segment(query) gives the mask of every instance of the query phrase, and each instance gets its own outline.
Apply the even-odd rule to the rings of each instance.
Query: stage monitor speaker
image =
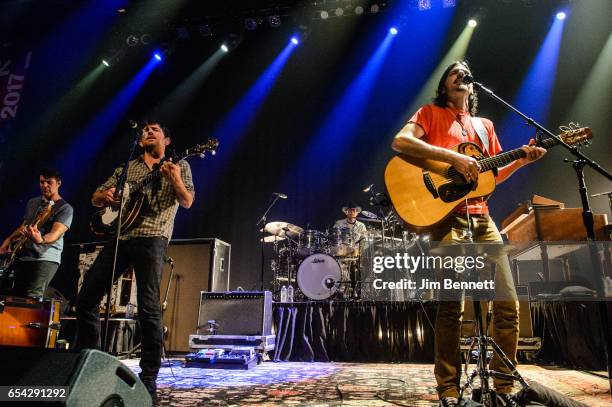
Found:
[[[139,379],[128,367],[109,354],[96,350],[89,349],[78,352],[54,350],[39,348],[29,348],[2,346],[0,350],[0,386],[69,386],[66,397],[60,404],[72,407],[86,406],[90,407],[107,406],[138,406],[149,407],[153,402],[143,383]],[[20,402],[14,405],[24,405]]]
[[[524,293],[524,295],[518,294],[519,304],[519,338],[533,338],[533,329],[530,306],[529,303],[529,297],[523,290],[520,285],[517,289],[517,293]],[[475,325],[474,304],[470,296],[466,296],[463,321],[461,332],[461,337],[471,337],[475,335]],[[484,322],[486,318],[486,301],[480,301],[483,320]],[[491,321],[490,336],[493,336],[494,328],[493,320]]]
[[[197,331],[200,291],[229,291],[231,245],[215,238],[201,238],[199,239],[179,239],[171,241],[166,254],[174,261],[174,275],[169,287],[168,296],[164,313],[164,324],[167,329],[165,339],[165,348],[167,352],[188,352],[188,336]],[[170,274],[170,267],[166,264],[162,277],[162,282],[160,288],[161,300],[164,300]]]
[[[236,335],[259,336],[271,335],[272,325],[272,296],[270,291],[235,291],[233,292],[202,292],[198,320],[199,334],[212,334],[208,330],[208,321],[214,320],[217,325],[216,335]]]

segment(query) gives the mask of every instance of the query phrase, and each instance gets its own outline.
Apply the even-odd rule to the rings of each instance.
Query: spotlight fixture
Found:
[[[140,41],[142,45],[148,45],[150,44],[152,40],[152,36],[150,34],[146,33],[144,34],[142,34],[140,38]]]
[[[468,21],[468,25],[472,28],[477,26],[477,21],[475,19],[471,19]]]
[[[110,67],[109,61],[108,63],[104,58],[102,61],[102,64],[106,66],[106,67]]]
[[[246,18],[244,21],[244,26],[246,30],[251,31],[257,29],[258,25],[257,21],[253,18]]]
[[[357,15],[362,15],[364,12],[364,8],[361,6],[357,6],[356,8],[355,6],[354,13]]]
[[[337,8],[336,8],[334,12],[337,17],[339,17],[343,16],[344,12],[344,9],[340,7],[339,7]]]
[[[198,27],[198,31],[201,37],[211,37],[213,34],[211,27],[207,24],[203,24],[205,25],[201,25]]]
[[[137,36],[133,35],[129,35],[126,39],[126,44],[131,47],[134,47],[138,45],[140,40],[139,39]]]
[[[278,28],[281,24],[281,17],[278,15],[273,15],[268,17],[268,22],[271,28]]]
[[[162,56],[160,52],[155,52],[153,56],[154,56],[154,58],[158,61],[162,61]]]
[[[392,27],[389,29],[389,33],[393,35],[397,35],[398,33],[398,31],[396,27]]]
[[[291,39],[291,43],[295,45],[298,45],[299,43],[299,41],[297,37],[295,36],[294,35]]]
[[[431,0],[418,0],[418,9],[419,11],[423,11],[428,10],[432,8]]]
[[[325,10],[324,10],[320,12],[320,15],[321,19],[325,20],[329,18],[329,13]]]
[[[566,17],[567,16],[565,12],[559,12],[556,14],[556,18],[559,20],[564,20]]]
[[[222,44],[220,48],[223,52],[227,53],[229,50],[228,46],[226,44]]]
[[[380,10],[380,6],[377,4],[375,3],[370,6],[370,13],[373,14],[377,14]]]

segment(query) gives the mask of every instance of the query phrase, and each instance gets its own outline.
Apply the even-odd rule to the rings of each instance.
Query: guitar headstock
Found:
[[[571,123],[567,126],[560,126],[561,134],[558,136],[567,144],[573,146],[580,145],[589,144],[589,140],[593,138],[592,130],[588,127],[579,127],[576,123]]]
[[[183,155],[182,159],[186,158],[191,156],[198,155],[203,158],[207,152],[209,152],[213,155],[217,154],[216,153],[216,149],[218,148],[219,142],[217,139],[208,139],[205,143],[196,145],[186,150]]]

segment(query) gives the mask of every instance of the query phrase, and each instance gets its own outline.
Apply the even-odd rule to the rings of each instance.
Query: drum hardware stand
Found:
[[[497,95],[481,83],[475,81],[470,77],[467,82],[472,82],[475,88],[480,90],[524,119],[528,125],[532,126],[538,131],[553,139],[575,157],[573,161],[565,159],[564,162],[571,162],[577,176],[579,193],[583,209],[583,221],[587,237],[587,243],[589,248],[593,281],[597,292],[600,319],[600,323],[603,333],[604,348],[606,356],[609,389],[612,389],[612,336],[608,303],[605,296],[604,277],[602,266],[599,260],[598,250],[595,242],[594,221],[588,195],[587,187],[584,178],[584,167],[588,166],[607,179],[612,181],[612,174],[596,162],[583,154],[576,146],[570,146],[553,133],[542,126],[532,118],[526,115]]]
[[[264,242],[265,232],[264,228],[266,224],[267,219],[267,215],[272,208],[281,197],[282,194],[277,193],[273,193],[274,198],[270,204],[267,208],[264,213],[255,226],[257,227],[261,226],[260,231],[261,256],[260,273],[260,291],[264,291],[264,280],[265,258],[265,244]],[[284,195],[284,199],[288,196]]]

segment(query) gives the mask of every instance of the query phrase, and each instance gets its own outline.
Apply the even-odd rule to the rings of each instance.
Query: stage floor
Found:
[[[158,406],[219,406],[248,405],[271,406],[286,404],[317,406],[378,406],[402,405],[420,407],[438,406],[432,364],[345,363],[265,362],[248,371],[183,368],[181,359],[172,359],[172,366],[161,368],[158,380]],[[519,370],[524,377],[554,389],[591,407],[612,406],[612,402],[604,372],[599,372],[600,377],[593,374],[554,367],[544,367],[533,365],[520,365]],[[135,372],[139,371],[137,359],[122,361]]]

